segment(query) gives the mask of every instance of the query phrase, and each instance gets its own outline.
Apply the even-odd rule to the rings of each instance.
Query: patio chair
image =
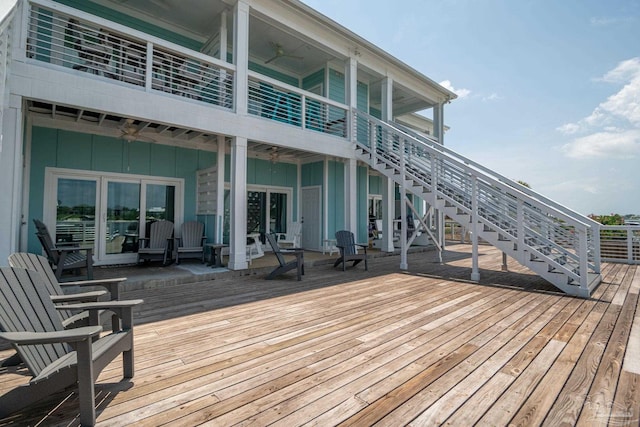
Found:
[[[11,343],[33,377],[29,382],[12,388],[0,397],[0,419],[46,397],[77,384],[80,408],[80,424],[85,425],[95,425],[96,420],[95,405],[95,380],[103,369],[122,352],[124,378],[132,378],[134,374],[133,343],[133,308],[143,300],[101,302],[69,305],[70,309],[85,310],[108,309],[118,314],[122,321],[122,328],[99,338],[102,328],[98,325],[65,330],[40,274],[31,270],[3,267],[0,272],[0,338]],[[65,343],[73,344],[72,348]]]
[[[9,266],[16,268],[21,268],[36,271],[41,275],[52,300],[56,304],[64,304],[78,302],[95,302],[108,292],[111,300],[120,300],[120,285],[127,278],[117,278],[68,282],[59,283],[45,256],[29,253],[15,253],[9,256]],[[65,328],[84,326],[91,324],[97,324],[97,313],[92,311],[96,316],[94,320],[89,319],[89,312],[74,313],[69,310],[59,308],[58,311]],[[105,290],[94,290],[87,292],[80,292],[72,293],[66,292],[62,289],[73,290],[84,287],[101,287]],[[115,331],[118,327],[117,322],[113,327]]]
[[[345,230],[335,232],[336,244],[340,252],[340,257],[334,262],[334,268],[342,263],[344,272],[346,269],[346,263],[349,261],[353,261],[352,266],[355,266],[364,260],[365,268],[366,272],[368,269],[367,245],[361,244],[356,244],[354,241],[354,235],[352,232]],[[363,252],[358,252],[358,248],[363,249]]]
[[[61,244],[55,244],[45,224],[41,221],[37,219],[33,219],[36,229],[36,234],[47,256],[49,262],[55,269],[56,280],[61,281],[63,273],[71,271],[76,277],[81,276],[80,272],[82,268],[86,268],[86,279],[90,280],[93,279],[93,260],[92,256],[93,246],[84,246]]]
[[[183,223],[181,227],[181,236],[174,239],[175,241],[175,250],[176,264],[179,264],[181,258],[200,258],[203,263],[205,258],[204,251],[204,245],[207,239],[204,233],[204,224],[198,221],[191,221]]]
[[[302,223],[298,222],[292,222],[287,228],[287,232],[284,234],[278,234],[278,243],[282,248],[285,245],[289,246],[293,248],[301,248],[301,241]]]
[[[304,252],[301,248],[280,248],[276,240],[275,235],[271,234],[266,234],[267,240],[271,246],[279,264],[275,269],[266,276],[266,280],[271,280],[280,275],[297,268],[297,278],[299,282],[304,272],[304,260],[303,256]],[[296,258],[287,262],[284,257],[286,255],[292,255]]]
[[[138,260],[138,264],[142,259],[146,262],[151,260],[160,259],[163,261],[163,265],[167,265],[171,252],[171,245],[174,225],[171,221],[163,220],[150,223],[149,234],[147,237],[139,239]]]

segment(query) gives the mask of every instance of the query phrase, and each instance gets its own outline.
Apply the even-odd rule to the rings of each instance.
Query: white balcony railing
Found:
[[[249,103],[248,110],[250,114],[278,121],[299,127],[341,137],[347,137],[347,122],[348,106],[286,84],[254,72],[249,72]]]
[[[54,10],[33,2],[31,6],[27,44],[27,58],[89,74],[123,84],[136,86],[145,90],[183,97],[233,110],[233,92],[234,66],[201,54],[188,55],[184,53],[185,49],[167,42],[161,42],[142,33],[114,24],[111,29],[102,22],[91,21],[89,14],[82,19],[63,11],[67,9],[59,6]]]
[[[27,44],[27,58],[52,66],[61,67],[92,75],[92,77],[138,87],[144,90],[182,97],[228,109],[234,110],[234,88],[235,66],[197,52],[190,53],[184,48],[117,24],[75,10],[61,5],[35,0],[30,3],[31,7]],[[252,115],[343,138],[348,136],[348,106],[254,72],[249,72],[248,112]]]
[[[600,233],[600,247],[602,260],[608,262],[615,262],[631,264],[640,264],[640,226],[608,226],[602,225]]]

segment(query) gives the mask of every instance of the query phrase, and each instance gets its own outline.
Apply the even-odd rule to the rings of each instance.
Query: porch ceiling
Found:
[[[104,112],[84,109],[76,107],[33,100],[27,100],[27,110],[35,125],[39,125],[92,134],[108,136],[132,142],[136,141],[214,150],[217,146],[217,134],[176,126],[172,124],[161,123]],[[318,154],[275,145],[249,141],[248,146],[248,157],[268,160],[274,163],[280,162],[293,163],[308,161],[318,157]]]

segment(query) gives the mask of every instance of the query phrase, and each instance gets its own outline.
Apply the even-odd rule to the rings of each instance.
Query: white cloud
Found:
[[[472,92],[468,89],[455,89],[449,80],[445,80],[445,81],[440,82],[440,85],[453,92],[461,99],[466,97]]]
[[[623,84],[622,88],[597,106],[590,115],[574,123],[566,123],[556,129],[567,135],[581,135],[561,148],[568,157],[577,158],[601,157],[620,158],[636,157],[640,152],[640,56],[619,63],[616,67],[597,80],[612,84]]]
[[[502,99],[503,98],[496,93],[491,93],[491,94],[482,98],[483,101],[493,101]]]
[[[577,138],[562,147],[562,151],[569,157],[578,159],[593,158],[610,158],[625,159],[634,158],[640,154],[640,129],[631,129],[619,131],[614,130],[598,132],[592,134]]]

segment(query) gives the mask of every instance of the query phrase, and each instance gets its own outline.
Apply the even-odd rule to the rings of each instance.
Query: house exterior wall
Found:
[[[90,171],[176,178],[184,178],[184,221],[196,220],[196,172],[200,169],[205,169],[215,164],[217,155],[213,152],[161,145],[144,142],[128,142],[115,138],[41,127],[33,127],[31,141],[29,188],[29,208],[27,249],[31,252],[40,252],[41,248],[35,234],[32,218],[42,219],[44,210],[45,168],[50,167]],[[214,226],[207,228],[207,233],[212,235]]]

